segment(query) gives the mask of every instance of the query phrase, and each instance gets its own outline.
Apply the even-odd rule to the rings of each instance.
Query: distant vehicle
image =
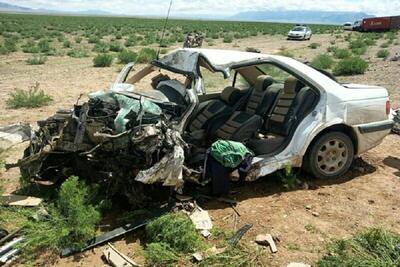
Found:
[[[348,30],[352,31],[353,29],[353,23],[349,22],[345,22],[347,23],[344,23],[343,28],[344,30]]]
[[[358,31],[383,31],[396,30],[400,29],[400,16],[390,16],[388,17],[382,17],[366,18],[362,20],[358,21],[355,22],[353,26],[353,30]]]
[[[311,29],[307,26],[303,26],[305,25],[301,26],[296,26],[291,30],[289,31],[287,39],[288,37],[289,41],[290,39],[301,40],[310,40],[312,35],[312,33]]]

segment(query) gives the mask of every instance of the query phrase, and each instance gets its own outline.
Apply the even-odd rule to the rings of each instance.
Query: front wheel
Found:
[[[315,142],[313,142],[305,158],[304,165],[305,169],[316,178],[325,179],[337,179],[348,171],[354,158],[354,148],[352,140],[345,134],[341,132],[329,132],[319,137]]]

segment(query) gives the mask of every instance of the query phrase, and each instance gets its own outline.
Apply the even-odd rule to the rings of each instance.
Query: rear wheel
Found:
[[[352,140],[345,134],[340,132],[329,132],[319,137],[316,141],[312,143],[311,147],[306,155],[304,164],[307,171],[317,178],[326,179],[335,179],[347,172],[351,165],[354,158],[354,149]]]

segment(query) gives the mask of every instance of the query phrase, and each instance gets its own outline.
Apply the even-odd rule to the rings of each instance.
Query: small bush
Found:
[[[10,53],[10,51],[8,51],[8,50],[5,46],[0,44],[0,55],[5,55]]]
[[[178,261],[179,260],[179,256],[170,248],[168,244],[164,243],[151,243],[146,246],[144,253],[146,260],[146,265],[149,266],[168,266]]]
[[[387,42],[383,43],[379,46],[382,48],[388,48],[389,47],[389,43]]]
[[[6,103],[9,108],[31,108],[40,107],[49,104],[53,99],[43,91],[44,90],[39,89],[39,83],[36,83],[34,86],[27,90],[17,89],[13,92],[10,93]]]
[[[46,60],[47,62],[47,58],[46,56],[38,55],[40,56],[35,55],[32,57],[27,59],[26,61],[28,65],[41,65],[45,64]]]
[[[226,43],[232,43],[233,41],[233,36],[231,35],[225,35],[223,39],[223,42]]]
[[[45,53],[50,52],[51,49],[50,44],[47,40],[41,40],[40,42],[39,40],[38,46],[39,50],[41,53]]]
[[[24,44],[22,46],[22,51],[25,53],[38,53],[40,52],[39,49],[36,44],[33,40],[29,40]]]
[[[357,56],[353,56],[339,61],[333,71],[335,75],[345,75],[362,74],[366,71],[368,67],[368,63],[364,60]]]
[[[88,55],[87,51],[83,49],[79,48],[75,48],[71,49],[71,50],[67,52],[67,55],[73,58],[80,58],[87,57]]]
[[[334,63],[333,59],[328,55],[326,54],[321,54],[314,58],[311,63],[312,66],[318,69],[330,69]]]
[[[347,49],[337,49],[333,51],[334,58],[335,57],[339,59],[342,59],[347,58],[351,56],[351,52]]]
[[[17,45],[17,41],[13,38],[8,38],[4,40],[4,45],[2,45],[6,48],[8,52],[16,52],[18,50]]]
[[[127,50],[124,50],[118,54],[119,63],[126,64],[130,63],[131,62],[135,62],[137,58],[138,55],[135,52]]]
[[[367,47],[362,47],[360,48],[356,48],[352,49],[352,52],[356,55],[362,55],[366,53],[367,49]]]
[[[311,43],[309,46],[309,48],[314,49],[316,49],[320,46],[322,45],[318,43]]]
[[[386,49],[382,49],[377,52],[377,57],[380,58],[387,58],[390,54],[390,52]]]
[[[400,251],[399,247],[400,241],[400,235],[398,234],[380,229],[372,229],[357,234],[349,240],[337,240],[329,246],[327,255],[317,262],[316,266],[321,267],[352,266],[399,266],[400,260]]]
[[[293,58],[294,56],[292,52],[290,51],[285,47],[282,47],[278,50],[280,50],[277,54],[282,56],[291,57]]]
[[[112,63],[113,59],[112,55],[106,54],[98,54],[93,60],[94,67],[110,67]]]
[[[71,42],[69,40],[65,40],[63,43],[63,47],[66,48],[70,48],[71,46]]]
[[[103,42],[99,42],[95,44],[93,48],[93,51],[99,53],[105,53],[109,51],[110,49],[109,45]]]
[[[150,243],[157,243],[161,242],[166,244],[172,249],[176,252],[181,253],[186,253],[193,252],[202,247],[202,241],[194,226],[192,222],[188,217],[188,216],[182,213],[170,213],[159,218],[153,221],[146,226],[146,234],[147,238]]]
[[[115,52],[120,52],[124,49],[121,43],[117,42],[112,42],[111,44],[110,42],[109,49],[110,51]]]
[[[80,44],[82,41],[82,37],[78,36],[74,38],[74,39],[77,44]]]
[[[157,58],[157,53],[154,49],[148,48],[142,48],[138,53],[137,62],[140,63],[148,63],[152,61]]]
[[[84,183],[78,181],[78,177],[71,177],[62,184],[55,206],[50,206],[48,210],[49,214],[46,218],[38,222],[27,222],[23,229],[23,233],[25,238],[22,243],[21,248],[25,256],[32,256],[42,251],[41,250],[59,251],[64,248],[71,248],[80,249],[84,247],[87,241],[95,236],[95,225],[100,221],[100,213],[89,202],[89,195],[91,188]]]
[[[88,43],[95,44],[93,43],[98,43],[100,40],[100,38],[96,36],[92,35],[94,36],[90,36],[88,39]]]

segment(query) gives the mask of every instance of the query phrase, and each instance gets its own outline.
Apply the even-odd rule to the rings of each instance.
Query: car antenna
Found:
[[[166,28],[168,22],[171,9],[173,1],[174,0],[170,0],[170,2],[167,15],[165,21],[163,29],[162,34],[160,41],[159,47],[157,53],[157,61],[159,58],[160,51],[161,49],[162,43],[164,39]]]

